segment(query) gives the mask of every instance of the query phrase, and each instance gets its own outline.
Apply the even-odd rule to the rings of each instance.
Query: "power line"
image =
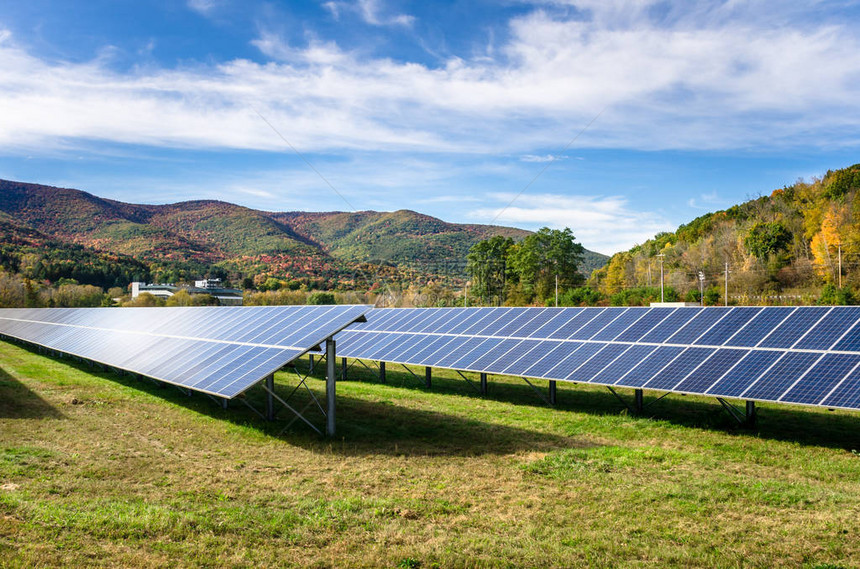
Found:
[[[552,156],[548,162],[532,179],[529,183],[525,185],[505,207],[497,213],[495,217],[491,220],[490,225],[494,224],[505,211],[510,208],[513,204],[557,159],[557,157],[567,151],[572,145],[603,113],[607,107],[606,105],[599,113],[593,117],[591,121],[582,128],[561,150],[558,154]]]
[[[343,200],[352,211],[358,211],[331,183],[325,178],[298,149],[285,138],[282,133],[277,130],[271,122],[267,120],[264,116],[255,109],[252,109],[275,133],[281,140],[289,146],[291,150],[307,164],[330,188],[336,194]]]

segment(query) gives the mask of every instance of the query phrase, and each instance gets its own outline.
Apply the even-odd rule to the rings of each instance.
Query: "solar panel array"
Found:
[[[611,308],[506,308],[374,309],[366,322],[337,334],[339,356],[487,373],[714,396],[853,409],[860,409],[860,307],[639,307]]]
[[[193,390],[225,398],[233,398],[364,315],[371,306],[305,306],[130,308],[0,309],[0,333],[35,344]]]

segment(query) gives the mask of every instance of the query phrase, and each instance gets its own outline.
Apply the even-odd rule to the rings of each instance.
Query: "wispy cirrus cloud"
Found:
[[[344,12],[350,12],[358,14],[365,23],[374,26],[398,26],[411,27],[415,21],[415,17],[407,14],[390,13],[386,8],[381,0],[355,0],[351,2],[345,1],[328,1],[322,5],[338,20]]]

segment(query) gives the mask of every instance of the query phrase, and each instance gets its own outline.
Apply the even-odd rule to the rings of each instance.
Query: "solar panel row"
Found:
[[[860,307],[740,307],[676,308],[563,308],[375,309],[367,321],[337,335],[340,356],[477,372],[748,399],[856,409],[860,407]]]
[[[198,307],[152,308],[0,309],[0,333],[35,344],[190,389],[226,398],[233,398],[370,311],[370,306],[277,306],[273,307]]]

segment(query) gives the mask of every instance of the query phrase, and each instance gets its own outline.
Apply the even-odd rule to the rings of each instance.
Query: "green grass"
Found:
[[[649,407],[647,417],[631,417],[608,391],[594,387],[559,385],[559,407],[550,409],[519,379],[491,377],[489,397],[483,398],[455,374],[437,370],[431,391],[406,371],[390,364],[387,385],[356,364],[350,370],[350,381],[338,383],[338,435],[328,440],[297,424],[280,436],[284,421],[266,424],[240,403],[225,411],[204,396],[187,397],[175,389],[91,369],[67,359],[50,359],[14,345],[0,343],[0,567],[74,566],[137,567],[186,566],[219,567],[275,566],[454,567],[860,567],[860,454],[860,414],[762,404],[757,430],[739,429],[716,402],[701,397],[669,397]],[[277,374],[278,389],[285,395],[296,380],[291,371]],[[323,381],[314,377],[307,383],[319,397],[323,392]],[[259,407],[263,395],[254,389],[247,400]]]

